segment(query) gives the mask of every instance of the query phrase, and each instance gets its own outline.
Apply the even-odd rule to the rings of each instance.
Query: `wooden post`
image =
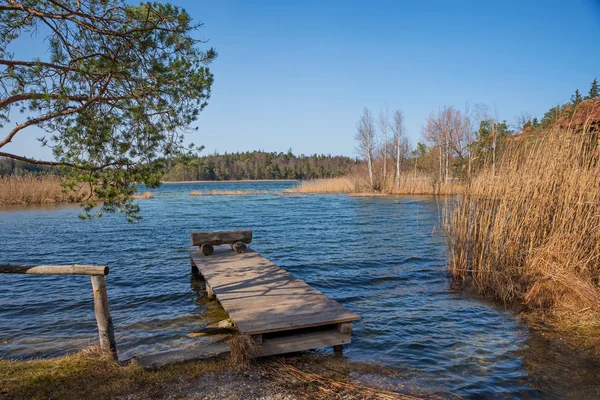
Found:
[[[337,356],[342,356],[343,354],[343,346],[341,345],[335,345],[334,347],[333,345],[334,355]]]
[[[100,346],[102,349],[110,351],[114,359],[118,361],[118,357],[114,332],[114,326],[109,311],[107,292],[104,276],[91,276],[92,285],[94,300],[94,309],[98,327]]]
[[[214,253],[214,247],[212,244],[208,243],[203,243],[200,247],[200,251],[201,251],[203,255],[208,256]]]
[[[209,299],[213,299],[215,296],[214,292],[208,283],[207,281],[206,284],[206,288],[207,294]]]
[[[231,247],[233,251],[234,251],[237,253],[245,253],[247,249],[247,245],[240,241],[238,241],[229,245],[231,246]]]
[[[47,265],[35,266],[8,264],[0,264],[0,273],[27,274],[52,275],[96,275],[101,276],[108,275],[110,269],[106,266],[80,265],[79,264],[56,266]]]

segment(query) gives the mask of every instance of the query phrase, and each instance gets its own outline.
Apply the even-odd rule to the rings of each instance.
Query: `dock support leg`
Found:
[[[333,346],[334,354],[336,356],[343,356],[343,345],[335,345],[337,346]]]
[[[200,274],[199,270],[196,265],[192,258],[190,258],[191,271],[192,277],[193,277],[197,279],[201,278],[201,274]]]
[[[255,344],[260,345],[264,344],[263,343],[263,338],[262,334],[259,334],[255,335],[251,335],[251,337],[255,343]]]
[[[207,294],[209,299],[214,299],[215,297],[214,291],[212,289],[208,283],[207,281],[206,283],[206,288]]]

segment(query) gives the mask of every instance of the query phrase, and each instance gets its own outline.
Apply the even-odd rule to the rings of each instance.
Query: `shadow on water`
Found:
[[[127,358],[137,354],[198,344],[204,339],[193,334],[227,316],[217,303],[206,300],[204,282],[192,279],[187,252],[190,231],[250,227],[255,231],[252,248],[362,316],[355,326],[352,344],[344,351],[349,360],[381,364],[398,370],[407,384],[428,388],[443,397],[494,398],[524,398],[551,397],[598,398],[599,367],[597,361],[575,356],[525,328],[512,313],[492,303],[457,294],[448,284],[446,244],[436,230],[440,210],[435,199],[418,197],[356,198],[341,195],[277,196],[266,194],[251,196],[188,196],[191,190],[269,190],[280,193],[295,182],[233,183],[167,184],[153,191],[154,199],[141,200],[143,221],[128,225],[122,215],[108,215],[92,221],[79,221],[79,208],[71,206],[0,208],[0,251],[3,263],[48,264],[81,263],[107,265],[112,269],[107,279],[109,301],[121,357]],[[83,348],[96,340],[90,281],[84,277],[4,276],[0,277],[0,358],[29,358],[55,356]]]

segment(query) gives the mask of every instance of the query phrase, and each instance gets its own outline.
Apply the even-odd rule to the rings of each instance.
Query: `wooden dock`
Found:
[[[228,246],[216,246],[210,255],[206,255],[197,247],[188,249],[193,270],[205,279],[208,296],[216,298],[228,314],[238,331],[242,334],[250,335],[258,346],[258,356],[265,356],[333,346],[339,351],[344,344],[349,344],[351,340],[352,322],[359,320],[359,316],[257,253],[244,247],[244,253],[238,253]]]

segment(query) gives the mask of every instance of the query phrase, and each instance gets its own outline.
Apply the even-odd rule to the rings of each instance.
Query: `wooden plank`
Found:
[[[109,268],[106,266],[82,265],[77,264],[56,266],[52,265],[47,265],[33,266],[9,264],[0,264],[0,273],[27,274],[50,275],[81,275],[104,276],[109,274]]]
[[[263,345],[258,347],[258,357],[315,349],[348,344],[351,343],[351,336],[337,331],[325,331],[327,332],[310,333],[294,335],[269,340],[263,339]]]
[[[188,250],[195,264],[210,286],[215,295],[240,332],[253,335],[259,334],[352,322],[361,319],[358,315],[347,309],[325,295],[258,254],[249,249],[243,254],[234,253],[228,249],[216,248],[214,254],[209,257],[203,257],[197,248],[193,248]]]
[[[252,230],[248,229],[244,229],[240,230],[225,230],[217,231],[195,232],[191,232],[191,242],[193,246],[199,246],[206,243],[214,245],[231,244],[238,242],[249,244],[252,240]]]
[[[236,321],[236,326],[242,333],[255,334],[261,334],[281,331],[286,330],[299,329],[334,324],[356,321],[356,314],[349,311],[347,314],[331,314],[324,316],[317,315],[313,317],[308,316],[304,318],[295,318],[291,313],[287,318],[267,325],[260,322],[261,321],[243,322]]]

